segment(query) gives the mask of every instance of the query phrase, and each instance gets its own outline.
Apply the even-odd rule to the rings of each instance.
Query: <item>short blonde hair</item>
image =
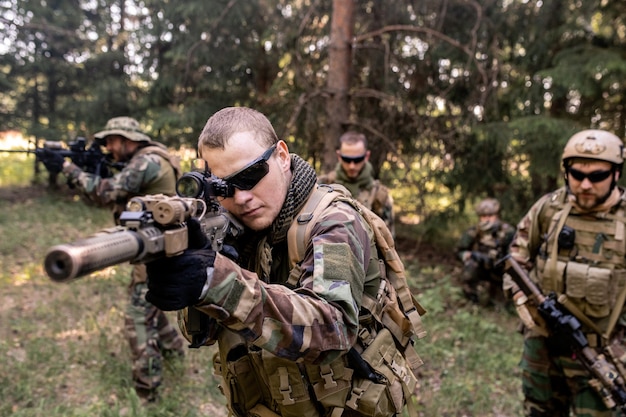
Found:
[[[203,147],[224,149],[226,143],[230,137],[239,132],[254,132],[255,141],[264,146],[269,147],[277,143],[279,139],[269,119],[263,114],[256,110],[245,107],[228,107],[220,110],[211,116],[207,121],[198,139],[198,148],[199,153]]]
[[[339,139],[339,146],[345,143],[348,144],[355,144],[361,142],[364,144],[365,149],[367,149],[367,140],[365,135],[361,133],[354,131],[346,131]]]

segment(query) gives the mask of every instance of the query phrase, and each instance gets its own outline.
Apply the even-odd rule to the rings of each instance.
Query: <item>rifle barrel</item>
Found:
[[[138,233],[132,231],[116,229],[113,233],[102,232],[91,237],[74,242],[54,246],[48,250],[44,263],[46,272],[51,279],[58,282],[63,282],[75,279],[110,266],[134,260],[144,251],[144,244]]]

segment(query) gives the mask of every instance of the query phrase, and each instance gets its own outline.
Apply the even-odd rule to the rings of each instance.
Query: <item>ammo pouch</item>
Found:
[[[565,292],[569,299],[582,311],[588,316],[597,318],[609,316],[610,311],[609,289],[611,278],[611,270],[604,268],[597,268],[586,264],[568,261],[565,274]]]
[[[393,337],[387,328],[382,328],[360,356],[373,368],[376,373],[382,376],[382,383],[377,383],[369,379],[355,377],[350,395],[345,406],[365,416],[374,417],[388,417],[401,412],[406,400],[410,398],[417,384],[417,379],[411,370],[402,354],[396,347]],[[412,349],[413,345],[409,344],[408,349]]]
[[[235,345],[230,348],[228,352],[224,352],[220,349],[213,357],[214,374],[222,377],[222,382],[220,385],[220,389],[227,399],[227,407],[234,415],[242,417],[247,415],[247,411],[252,409],[256,405],[260,403],[262,398],[261,392],[262,384],[258,379],[258,375],[253,368],[253,363],[242,338],[239,342],[235,341]],[[224,329],[219,336],[226,334],[227,339],[234,339],[238,336]],[[224,343],[224,337],[220,337],[220,343]]]
[[[226,397],[229,410],[236,416],[276,417],[276,413],[283,417],[319,417],[348,408],[352,417],[355,413],[368,417],[390,417],[401,412],[406,400],[410,398],[417,384],[417,380],[402,354],[397,348],[392,335],[387,329],[381,329],[361,355],[362,359],[369,364],[381,382],[375,382],[368,378],[357,376],[347,364],[346,354],[328,365],[307,365],[279,358],[262,349],[256,350],[248,349],[243,339],[237,340],[238,336],[228,331],[221,332],[220,347],[229,346],[227,353],[221,350],[214,355],[215,374],[224,378],[220,387]]]
[[[537,267],[542,273],[541,285],[545,292],[553,291],[566,294],[568,298],[581,312],[592,318],[603,318],[608,316],[616,303],[618,295],[626,284],[626,269],[614,269],[610,266],[596,267],[590,264],[571,261],[566,262],[560,261],[555,262],[555,270],[551,273],[547,269],[547,262],[537,262]]]

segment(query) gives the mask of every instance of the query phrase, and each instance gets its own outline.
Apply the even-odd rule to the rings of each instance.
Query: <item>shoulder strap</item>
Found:
[[[311,194],[309,198],[289,228],[287,236],[290,265],[292,268],[304,258],[306,246],[310,237],[311,229],[323,210],[327,207],[336,199],[340,197],[340,193],[334,190],[334,186],[322,185],[317,185]],[[289,284],[295,285],[294,282]]]

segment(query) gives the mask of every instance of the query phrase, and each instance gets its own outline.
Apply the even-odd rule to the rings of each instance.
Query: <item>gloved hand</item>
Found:
[[[53,150],[44,148],[43,156],[41,160],[48,171],[51,172],[57,173],[62,171],[65,159],[62,155],[57,152]]]
[[[228,258],[233,261],[236,262],[238,261],[239,255],[235,247],[230,245],[224,244],[221,248],[220,253]]]
[[[198,303],[203,288],[207,281],[207,269],[213,266],[216,254],[212,249],[208,248],[209,244],[208,240],[201,230],[200,224],[195,219],[191,219],[187,222],[188,230],[188,249],[178,256],[172,257],[164,257],[146,264],[148,279],[148,291],[146,295],[146,300],[162,310],[166,311],[179,310]]]
[[[490,269],[493,265],[493,262],[491,258],[487,255],[481,252],[476,251],[472,251],[471,254],[471,258],[475,261],[482,267],[486,269]]]

